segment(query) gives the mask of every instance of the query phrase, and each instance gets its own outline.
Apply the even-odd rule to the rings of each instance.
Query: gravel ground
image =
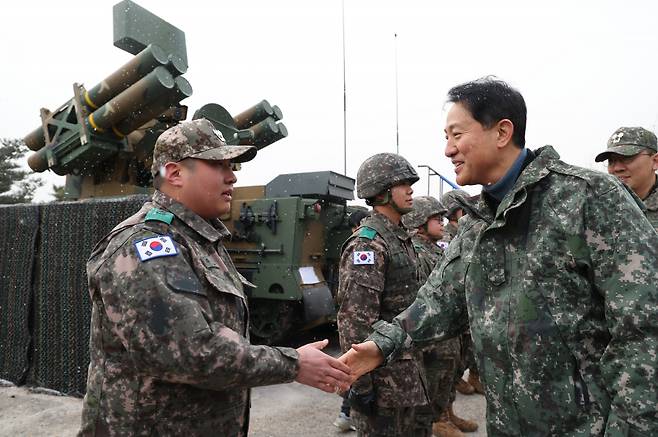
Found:
[[[338,395],[330,394],[296,383],[255,388],[252,392],[252,403],[249,435],[255,437],[327,437],[341,435],[357,437],[355,432],[341,433],[332,424],[340,409],[341,399]],[[33,392],[24,387],[0,387],[0,436],[28,436],[33,437],[74,436],[80,424],[81,399]],[[454,410],[462,417],[477,421],[480,427],[479,432],[466,434],[475,437],[486,436],[485,427],[485,397],[478,395],[466,396],[458,395]],[[293,345],[315,340],[323,333],[305,336],[293,341]],[[336,339],[332,338],[329,353],[337,356]]]

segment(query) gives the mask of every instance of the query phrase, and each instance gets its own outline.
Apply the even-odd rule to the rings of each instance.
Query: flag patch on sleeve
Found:
[[[172,239],[167,236],[157,236],[138,241],[134,243],[138,254],[142,262],[155,258],[167,256],[173,256],[178,254],[177,250]]]
[[[353,254],[353,265],[374,265],[374,251],[354,251]]]

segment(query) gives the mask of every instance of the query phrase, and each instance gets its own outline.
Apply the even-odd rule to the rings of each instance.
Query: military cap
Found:
[[[381,193],[395,185],[406,182],[412,184],[419,180],[419,176],[411,164],[403,157],[399,155],[391,153],[380,153],[367,158],[361,165],[357,173],[357,196],[362,199],[369,199]]]
[[[649,151],[653,154],[657,152],[657,139],[654,133],[641,127],[620,127],[611,136],[607,143],[607,149],[596,156],[595,161],[600,162],[608,159],[611,154],[616,154],[624,156],[633,156],[644,151]]]
[[[412,229],[417,228],[423,225],[432,217],[436,215],[440,215],[443,216],[448,210],[435,198],[431,196],[418,196],[413,199],[413,207],[412,211],[402,216],[402,224],[408,229]]]
[[[168,129],[160,135],[156,141],[153,154],[153,162],[151,170],[154,177],[167,162],[177,162],[187,158],[192,158],[206,160],[230,160],[234,162],[246,162],[256,157],[257,149],[253,146],[235,146],[227,144],[221,132],[209,120],[201,118],[196,120],[182,122]]]
[[[457,209],[462,208],[462,202],[463,203],[467,203],[470,196],[466,191],[460,189],[456,189],[443,194],[441,202],[446,209],[446,215],[451,216]],[[457,199],[461,199],[461,204]]]

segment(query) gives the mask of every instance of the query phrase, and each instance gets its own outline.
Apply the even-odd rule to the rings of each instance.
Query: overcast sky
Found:
[[[608,137],[619,126],[642,126],[655,131],[658,125],[658,33],[656,26],[658,3],[650,1],[558,1],[542,2],[512,1],[403,1],[345,0],[345,28],[347,107],[347,175],[354,177],[362,160],[376,153],[396,151],[396,44],[400,153],[415,165],[428,164],[454,181],[452,166],[444,154],[445,93],[454,85],[492,73],[510,83],[523,93],[528,107],[527,146],[534,148],[551,143],[566,162],[604,171],[593,159],[604,148]],[[238,185],[263,185],[280,173],[332,170],[343,174],[343,46],[341,1],[270,0],[197,2],[193,1],[143,0],[136,2],[186,32],[189,68],[186,74],[195,94],[182,102],[189,106],[189,115],[205,103],[219,103],[234,115],[263,99],[280,106],[290,136],[265,149],[238,174]],[[47,2],[26,0],[3,2],[0,17],[0,39],[2,46],[2,90],[0,94],[0,137],[22,137],[40,124],[39,107],[54,109],[72,97],[73,82],[93,86],[133,56],[113,46],[112,7],[116,0]],[[418,169],[423,179],[415,186],[417,194],[427,194],[426,169]],[[432,180],[431,194],[438,195],[438,181]]]

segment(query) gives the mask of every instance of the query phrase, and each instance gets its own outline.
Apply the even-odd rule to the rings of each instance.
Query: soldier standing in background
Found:
[[[89,371],[80,432],[82,436],[146,435],[203,435],[246,436],[248,431],[249,387],[296,381],[332,392],[337,386],[347,390],[348,368],[319,350],[326,346],[327,340],[303,346],[298,349],[250,345],[247,304],[243,286],[252,286],[236,270],[221,241],[230,235],[218,217],[229,213],[235,179],[233,164],[248,161],[256,155],[256,148],[249,146],[227,146],[220,132],[206,119],[180,123],[166,131],[156,140],[152,169],[155,191],[151,202],[146,203],[140,211],[117,226],[95,248],[87,265],[92,310]]]
[[[470,395],[474,393],[484,394],[484,389],[481,383],[474,354],[471,335],[468,329],[460,336],[461,341],[460,352],[460,359],[455,374],[455,384],[454,389],[465,395]],[[465,215],[463,205],[468,204],[470,197],[466,191],[457,189],[447,192],[442,197],[441,201],[447,210],[447,215],[449,222],[446,228],[447,231],[444,237],[444,241],[449,241],[453,239],[457,232],[459,219]],[[463,375],[467,369],[469,370],[468,381],[463,380]]]
[[[456,337],[427,346],[423,348],[423,357],[428,385],[430,404],[419,408],[417,412],[420,421],[426,421],[433,424],[432,428],[434,436],[441,437],[463,437],[462,432],[475,432],[478,427],[477,423],[458,417],[453,411],[455,374],[460,360],[460,339]],[[402,223],[410,232],[414,249],[418,257],[420,282],[424,283],[443,255],[443,251],[437,244],[444,236],[444,214],[448,211],[438,200],[430,196],[420,196],[413,199],[413,210],[402,217]]]
[[[638,198],[614,177],[564,163],[551,145],[534,150],[525,149],[526,105],[520,93],[503,81],[488,77],[453,87],[448,94],[452,106],[448,112],[445,128],[447,142],[445,153],[454,164],[457,184],[484,186],[478,204],[466,206],[468,213],[460,222],[458,234],[451,242],[442,261],[419,291],[415,302],[391,322],[379,321],[373,326],[375,333],[341,357],[356,377],[386,362],[391,363],[415,343],[421,345],[462,333],[467,312],[487,400],[487,433],[489,437],[516,436],[658,436],[658,380],[656,376],[658,349],[658,235],[644,214]]]
[[[401,217],[412,209],[412,186],[419,178],[413,167],[401,156],[389,153],[381,153],[368,158],[360,167],[357,174],[357,196],[374,208],[370,215],[361,221],[361,225],[345,243],[339,266],[338,312],[337,319],[342,351],[348,351],[352,344],[363,341],[372,330],[371,325],[378,320],[391,320],[396,314],[414,301],[419,286],[415,255],[409,235],[400,223]],[[360,378],[353,383],[349,394],[353,421],[360,436],[431,436],[431,423],[421,430],[415,416],[416,407],[427,404],[427,397],[423,379],[422,358],[418,351],[405,352],[399,360]]]
[[[351,409],[348,397],[349,392],[342,393],[343,400],[341,406],[341,410],[338,417],[334,420],[333,425],[343,432],[351,431],[355,431],[356,429],[353,424],[351,418]],[[369,211],[365,209],[359,209],[354,211],[349,215],[348,220],[352,233],[356,232],[362,220],[369,215]]]
[[[456,190],[452,190],[444,194],[441,199],[441,202],[446,209],[446,217],[448,222],[444,228],[444,236],[443,241],[449,242],[456,235],[458,228],[458,220],[464,215],[464,211],[460,203],[456,200],[457,198],[468,199],[469,197],[468,192],[458,189]]]
[[[607,160],[608,164],[607,169],[609,174],[614,175],[631,188],[636,195],[645,203],[647,218],[658,231],[658,178],[655,172],[658,168],[657,138],[654,133],[641,127],[621,127],[614,132],[608,141],[606,150],[595,157],[595,162]]]

